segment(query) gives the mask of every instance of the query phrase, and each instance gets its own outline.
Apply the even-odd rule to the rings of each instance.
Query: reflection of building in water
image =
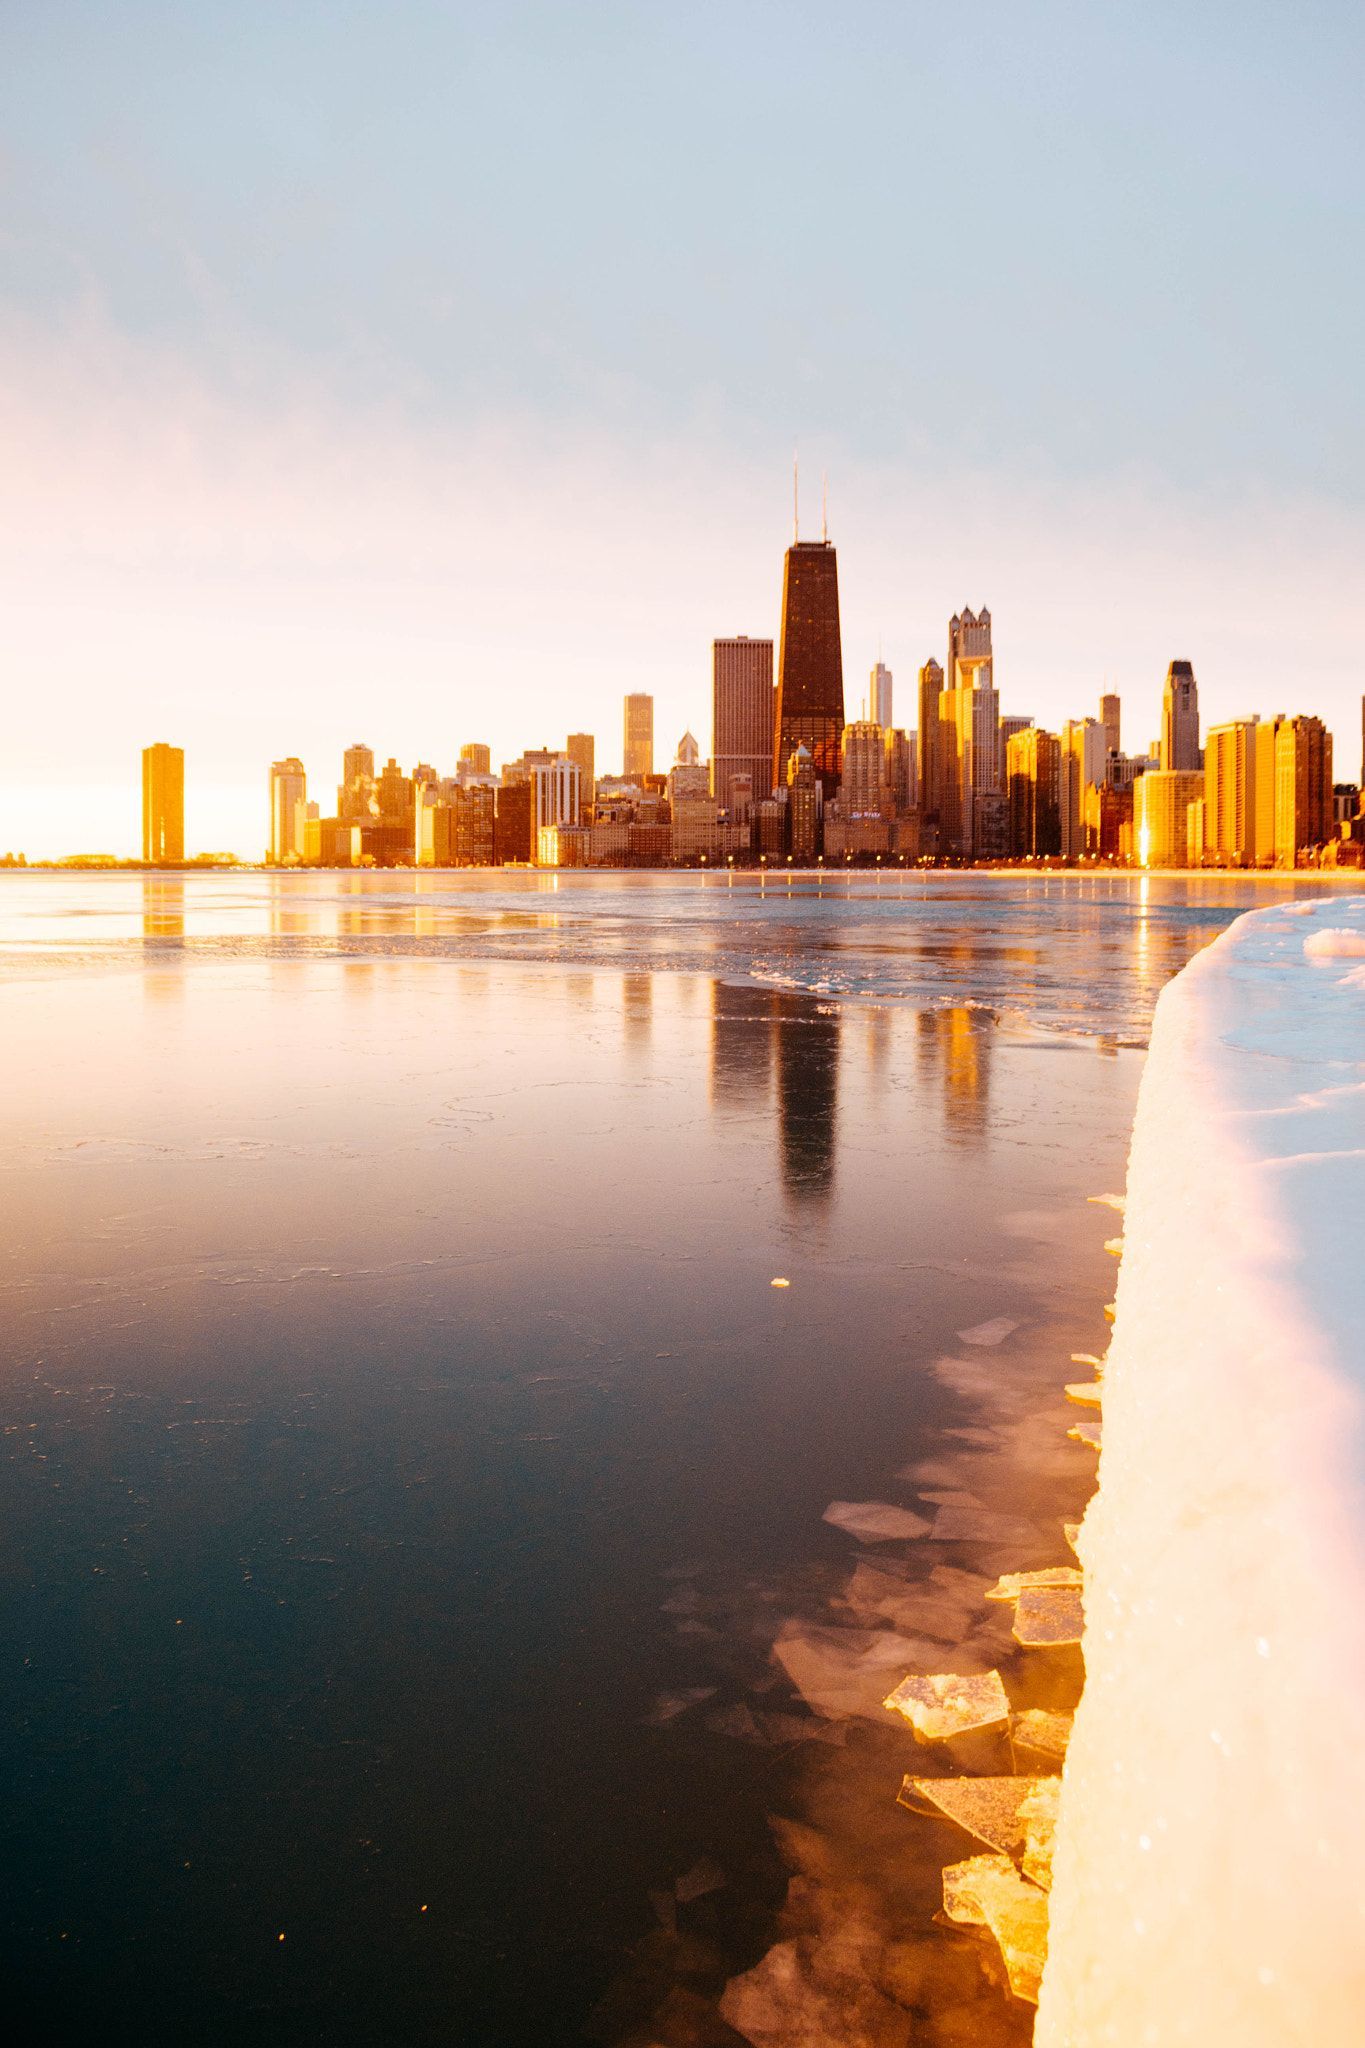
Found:
[[[144,876],[142,884],[142,919],[144,940],[184,939],[184,882],[177,878],[158,876]]]
[[[943,1010],[920,1012],[917,1018],[921,1079],[929,1084],[938,1079],[941,1067],[945,1124],[950,1134],[966,1138],[980,1138],[985,1134],[989,1107],[990,1058],[995,1021],[990,1012],[967,1006],[957,1006]]]
[[[711,1107],[766,1110],[771,1083],[773,1048],[774,997],[769,990],[739,986],[735,988],[714,980],[711,985],[712,1024],[711,1035]]]
[[[782,1178],[786,1191],[793,1196],[824,1199],[832,1192],[841,1018],[807,996],[726,984],[712,982],[711,1101],[713,1110],[766,1111],[776,1068],[778,1129]]]
[[[788,1193],[801,1198],[827,1200],[833,1188],[841,1019],[833,1009],[822,1009],[810,997],[782,994],[774,998],[778,1114],[783,1182]]]
[[[629,974],[622,977],[624,1041],[627,1047],[634,1050],[642,1050],[648,1047],[652,1035],[653,1009],[653,977],[649,974]]]

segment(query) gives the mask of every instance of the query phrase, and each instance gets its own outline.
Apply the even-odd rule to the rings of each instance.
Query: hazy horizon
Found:
[[[1355,377],[1363,286],[1341,257],[1359,226],[1363,24],[1346,10],[1146,9],[1139,20],[986,7],[964,21],[920,7],[710,9],[483,7],[236,9],[229,21],[138,5],[9,9],[0,32],[0,159],[9,229],[0,240],[0,519],[9,712],[0,776],[0,852],[136,851],[141,746],[160,738],[186,748],[188,847],[261,853],[270,759],[299,753],[326,808],[347,743],[448,769],[465,739],[487,740],[496,760],[591,729],[603,772],[620,766],[620,698],[634,688],[656,696],[656,766],[689,726],[709,751],[711,638],[776,634],[793,446],[801,448],[804,530],[817,532],[823,470],[840,564],[847,709],[854,716],[878,650],[896,674],[896,722],[913,727],[913,676],[963,604],[992,609],[1002,707],[1053,725],[1118,690],[1130,749],[1155,737],[1167,661],[1193,660],[1204,720],[1316,710],[1336,735],[1338,780],[1359,774],[1361,682],[1359,574],[1365,515]]]

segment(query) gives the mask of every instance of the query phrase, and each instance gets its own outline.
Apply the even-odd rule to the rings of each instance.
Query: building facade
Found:
[[[164,743],[155,743],[142,751],[142,856],[144,861],[158,863],[181,863],[184,859],[184,750]]]
[[[712,642],[712,683],[713,737],[710,793],[724,809],[733,806],[732,785],[737,777],[749,776],[751,793],[766,796],[772,787],[775,716],[773,641],[736,636]]]
[[[1166,772],[1198,770],[1201,766],[1197,685],[1191,663],[1187,660],[1173,660],[1169,666],[1163,692],[1161,737],[1159,755],[1160,768]]]
[[[271,764],[269,789],[270,797],[270,840],[269,861],[274,865],[296,864],[306,857],[305,826],[307,811],[306,778],[303,762],[297,757],[289,757]]]
[[[653,773],[654,717],[654,700],[650,694],[634,693],[624,697],[623,714],[623,775],[629,779],[643,781]]]
[[[1332,794],[1332,738],[1318,717],[1300,716],[1281,720],[1276,738],[1275,865],[1293,869],[1301,854],[1319,849],[1335,836]]]
[[[829,541],[797,542],[785,553],[771,786],[786,789],[788,764],[796,749],[805,748],[818,784],[827,797],[838,789],[844,713],[842,663],[836,551]]]

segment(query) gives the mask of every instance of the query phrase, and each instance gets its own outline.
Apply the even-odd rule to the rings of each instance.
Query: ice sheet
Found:
[[[1169,984],[1160,999],[1133,1134],[1116,1324],[1105,1370],[1105,1440],[1099,1486],[1079,1540],[1087,1587],[1086,1682],[1064,1768],[1051,1891],[1051,1950],[1037,2022],[1036,2048],[1133,2048],[1157,2040],[1166,2048],[1347,2048],[1365,2038],[1365,1860],[1359,1843],[1365,1804],[1365,1049],[1365,994],[1355,953],[1303,952],[1303,925],[1270,908],[1241,919]],[[1331,924],[1365,939],[1365,904],[1348,896],[1332,902]]]
[[[1005,1963],[1011,1991],[1019,1998],[1036,2003],[1048,1944],[1048,1896],[1023,1877],[1006,1855],[985,1855],[946,1868],[943,1874],[944,1914],[963,1924],[987,1927],[996,1940]]]
[[[1080,1589],[1063,1586],[1032,1586],[1021,1591],[1016,1608],[1013,1632],[1020,1644],[1032,1647],[1060,1647],[1081,1641],[1084,1622],[1084,1608]]]

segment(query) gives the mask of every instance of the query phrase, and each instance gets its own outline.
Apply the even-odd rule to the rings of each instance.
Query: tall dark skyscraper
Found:
[[[809,750],[817,778],[828,797],[838,789],[844,710],[836,551],[829,541],[796,542],[786,552],[777,691],[775,707],[774,787],[786,788],[788,757],[802,744]]]

